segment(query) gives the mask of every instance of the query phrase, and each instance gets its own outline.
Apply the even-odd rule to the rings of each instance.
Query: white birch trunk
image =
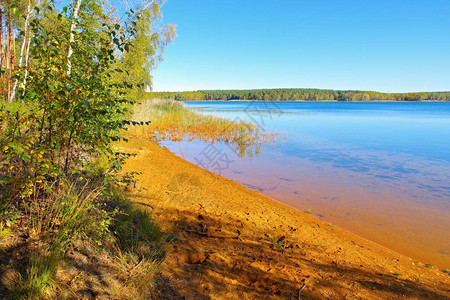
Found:
[[[29,0],[27,9],[25,22],[24,26],[24,30],[25,34],[22,42],[21,49],[18,66],[19,68],[19,73],[22,66],[25,52],[25,48],[27,43],[28,29],[29,21],[31,14],[31,6],[32,0]],[[14,99],[16,94],[17,85],[20,78],[16,78],[11,92],[10,99],[11,103]]]
[[[25,62],[24,66],[25,70],[23,83],[23,87],[22,96],[26,95],[25,94],[27,78],[28,73],[29,61],[29,54],[31,39],[31,31],[29,31],[28,34],[27,43],[25,53]],[[40,5],[41,0],[38,0],[35,6],[36,7]],[[35,14],[34,13],[34,6],[31,11],[31,15]]]
[[[67,65],[68,69],[67,71],[67,75],[71,75],[72,64],[71,66],[70,56],[71,58],[73,52],[72,45],[71,45],[74,41],[74,34],[73,32],[75,31],[76,19],[78,18],[78,14],[81,3],[82,0],[74,0],[75,2],[72,19],[70,30],[69,46],[67,60]]]
[[[25,94],[27,78],[28,73],[29,61],[29,52],[31,40],[31,33],[28,34],[28,39],[26,48],[25,61],[24,68],[25,66],[25,71],[23,83],[23,89],[22,96],[26,95]]]
[[[0,66],[1,70],[3,70],[5,66],[5,51],[4,46],[3,27],[3,11],[2,2],[4,2],[0,0]]]
[[[15,37],[12,36],[14,35],[12,31],[13,31],[11,21],[11,14],[9,10],[6,16],[6,21],[5,26],[7,30],[6,43],[6,62],[5,62],[7,74],[7,95],[6,99],[10,100],[11,85],[11,81],[13,64],[13,59],[11,59],[15,56],[12,54],[14,50],[13,48],[13,44],[11,40]]]

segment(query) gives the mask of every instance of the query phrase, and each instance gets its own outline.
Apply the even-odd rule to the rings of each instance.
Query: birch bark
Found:
[[[72,65],[70,59],[73,53],[72,44],[74,40],[74,34],[76,23],[76,19],[78,18],[78,14],[81,3],[82,0],[74,0],[74,6],[72,20],[70,30],[69,46],[67,60],[67,65],[68,69],[67,71],[67,75],[71,74]]]

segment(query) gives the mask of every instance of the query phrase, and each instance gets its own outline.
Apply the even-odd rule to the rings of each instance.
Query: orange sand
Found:
[[[307,214],[272,200],[237,183],[205,170],[178,157],[155,142],[130,136],[130,142],[121,144],[121,150],[137,154],[124,165],[125,171],[143,172],[138,177],[138,184],[132,195],[132,200],[143,208],[147,209],[161,225],[172,241],[168,244],[164,270],[159,282],[161,298],[168,299],[272,299],[343,299],[348,298],[381,299],[414,298],[445,299],[450,296],[450,276],[434,267],[429,268],[406,257],[332,226]]]

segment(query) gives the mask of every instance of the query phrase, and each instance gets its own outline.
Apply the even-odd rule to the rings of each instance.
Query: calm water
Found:
[[[188,106],[206,114],[212,114],[232,119],[240,119],[254,122],[264,130],[281,133],[277,146],[264,146],[258,155],[241,158],[227,145],[221,143],[212,145],[202,142],[164,143],[170,150],[190,161],[243,184],[275,199],[301,210],[311,210],[313,214],[354,233],[426,263],[431,263],[444,268],[450,267],[450,103],[320,103],[278,102],[274,103],[240,102],[185,102]]]

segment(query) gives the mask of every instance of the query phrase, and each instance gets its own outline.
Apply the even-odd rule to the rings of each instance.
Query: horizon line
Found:
[[[372,90],[345,89],[337,89],[315,88],[250,88],[242,89],[244,88],[232,89],[228,88],[226,89],[203,89],[176,91],[149,91],[156,93],[178,93],[187,92],[210,91],[243,91],[266,90],[288,90],[292,89],[307,90],[313,90],[332,91],[336,91],[359,92],[372,92],[386,94],[403,94],[426,93],[450,93],[450,90],[446,91],[426,91],[416,92],[418,91],[410,92],[383,92]]]

